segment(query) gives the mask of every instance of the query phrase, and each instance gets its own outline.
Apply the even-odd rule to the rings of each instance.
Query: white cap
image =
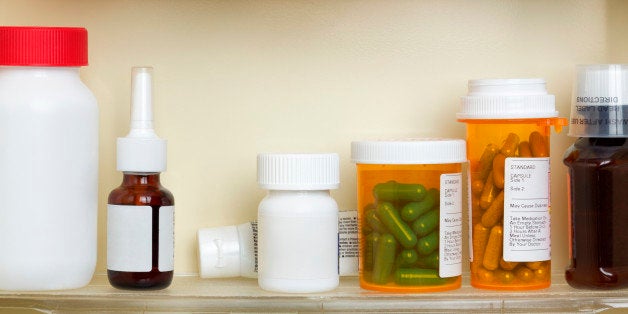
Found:
[[[577,67],[575,84],[573,92],[569,132],[569,136],[578,137],[628,137],[628,101],[628,64],[601,64],[599,65],[581,65]]]
[[[402,164],[406,165],[419,164],[446,164],[466,162],[466,142],[461,139],[414,139],[383,141],[362,141],[352,142],[351,155],[352,161],[359,164]]]
[[[153,124],[152,95],[152,68],[148,67],[134,67],[132,71],[132,85],[131,116],[130,131],[126,137],[117,139],[117,170],[131,172],[161,172],[166,170],[166,141],[160,138],[155,134]]]
[[[558,113],[555,108],[555,96],[547,93],[545,79],[533,78],[531,79],[490,79],[470,80],[468,83],[468,95],[461,97],[461,104],[460,111],[457,115],[457,119],[514,119],[537,118],[546,118],[557,117]]]
[[[257,159],[258,175],[258,183],[262,188],[270,190],[324,190],[337,189],[339,185],[339,155],[334,153],[322,154],[274,154],[264,153],[258,155]]]
[[[209,228],[199,229],[198,233],[199,257],[200,278],[214,278],[237,277],[241,275],[240,246],[238,232],[236,226],[225,226],[223,227]]]

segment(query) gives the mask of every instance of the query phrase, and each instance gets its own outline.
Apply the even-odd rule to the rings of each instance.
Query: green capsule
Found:
[[[414,264],[418,261],[419,257],[418,253],[413,249],[405,249],[400,252],[397,256],[396,261],[396,266],[399,267],[407,267],[414,266]]]
[[[411,248],[415,246],[417,242],[417,238],[410,227],[402,220],[399,214],[392,204],[387,202],[383,202],[378,204],[376,211],[377,216],[387,229],[397,240],[404,248]]]
[[[417,265],[422,268],[437,269],[439,269],[439,251],[435,251],[430,254],[426,256],[419,256],[417,260]]]
[[[404,221],[411,222],[417,219],[417,218],[433,208],[436,203],[435,196],[433,190],[428,191],[426,195],[422,201],[416,202],[409,202],[402,208],[401,212],[401,216]]]
[[[413,285],[417,286],[428,285],[436,285],[443,284],[449,281],[451,278],[443,278],[439,277],[439,271],[431,269],[409,268],[400,268],[395,271],[394,278],[396,284],[401,285]]]
[[[417,249],[418,253],[425,256],[435,251],[439,248],[439,238],[440,236],[438,230],[437,230],[433,232],[424,237],[423,237],[418,240]]]
[[[412,229],[418,237],[422,237],[428,234],[437,228],[439,224],[440,220],[440,216],[439,209],[437,208],[426,213],[418,218],[412,225]]]
[[[428,190],[426,196],[430,195],[433,197],[434,201],[434,207],[439,207],[440,203],[440,192],[439,190],[435,188],[432,188]]]
[[[424,186],[420,184],[404,184],[398,183],[394,181],[389,181],[389,182],[377,184],[373,190],[375,198],[379,201],[420,201],[424,198],[426,194],[426,190]]]
[[[379,284],[386,284],[391,273],[395,262],[395,256],[397,245],[397,243],[393,235],[389,234],[381,234],[374,253],[374,260],[372,276],[372,282]]]
[[[366,236],[366,243],[364,253],[364,266],[365,270],[372,270],[374,262],[374,253],[380,238],[380,234],[376,232],[372,232]]]
[[[369,209],[365,211],[365,219],[367,223],[366,224],[372,231],[380,233],[384,233],[387,232],[386,228],[377,215],[375,209]]]

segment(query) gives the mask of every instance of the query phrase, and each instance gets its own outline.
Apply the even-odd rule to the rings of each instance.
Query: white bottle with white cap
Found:
[[[258,154],[258,184],[268,190],[268,195],[260,202],[258,210],[258,268],[258,283],[262,289],[279,292],[300,293],[320,292],[335,289],[339,284],[338,263],[338,207],[329,190],[339,187],[339,158],[337,154]]]

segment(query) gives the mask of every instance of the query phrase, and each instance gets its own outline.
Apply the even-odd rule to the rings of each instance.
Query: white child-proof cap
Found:
[[[457,119],[516,119],[539,118],[550,118],[557,117],[558,113],[555,108],[555,96],[547,93],[545,80],[538,78],[533,78],[529,79],[486,79],[470,80],[468,83],[468,95],[461,97],[461,102],[460,111],[457,115]]]
[[[466,162],[466,142],[461,139],[445,139],[424,138],[420,139],[414,139],[383,141],[360,141],[352,142],[351,157],[353,162],[360,164],[403,164],[407,165],[418,164],[446,164]]]
[[[339,185],[339,155],[334,153],[316,154],[281,154],[263,153],[258,155],[257,161],[258,177],[258,183],[261,188],[272,190],[324,190],[337,189]]]
[[[241,252],[240,242],[236,226],[225,226],[221,227],[199,229],[197,236],[198,238],[199,252],[198,250],[200,278],[217,278],[236,277],[241,276]]]

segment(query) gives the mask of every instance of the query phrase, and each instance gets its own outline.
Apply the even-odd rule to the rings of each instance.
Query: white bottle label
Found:
[[[550,217],[550,193],[549,189],[550,165],[549,158],[506,158],[505,164],[504,205],[504,211],[503,256],[505,261],[517,261],[521,262],[550,260],[551,256]]]
[[[339,271],[340,276],[358,276],[358,253],[359,249],[357,233],[358,232],[357,211],[339,211],[338,228]]]
[[[158,268],[160,272],[173,271],[174,269],[174,206],[161,206],[159,209],[159,245]]]
[[[439,250],[439,277],[453,277],[461,275],[462,263],[462,173],[455,173],[453,174],[442,174],[440,178],[440,227]]]
[[[114,205],[109,204],[107,216],[107,266],[109,270],[129,272],[149,272],[152,268],[152,206]],[[173,226],[174,206],[162,206],[159,210],[159,254],[158,258],[160,271],[170,271],[174,269],[173,265],[174,239]]]

